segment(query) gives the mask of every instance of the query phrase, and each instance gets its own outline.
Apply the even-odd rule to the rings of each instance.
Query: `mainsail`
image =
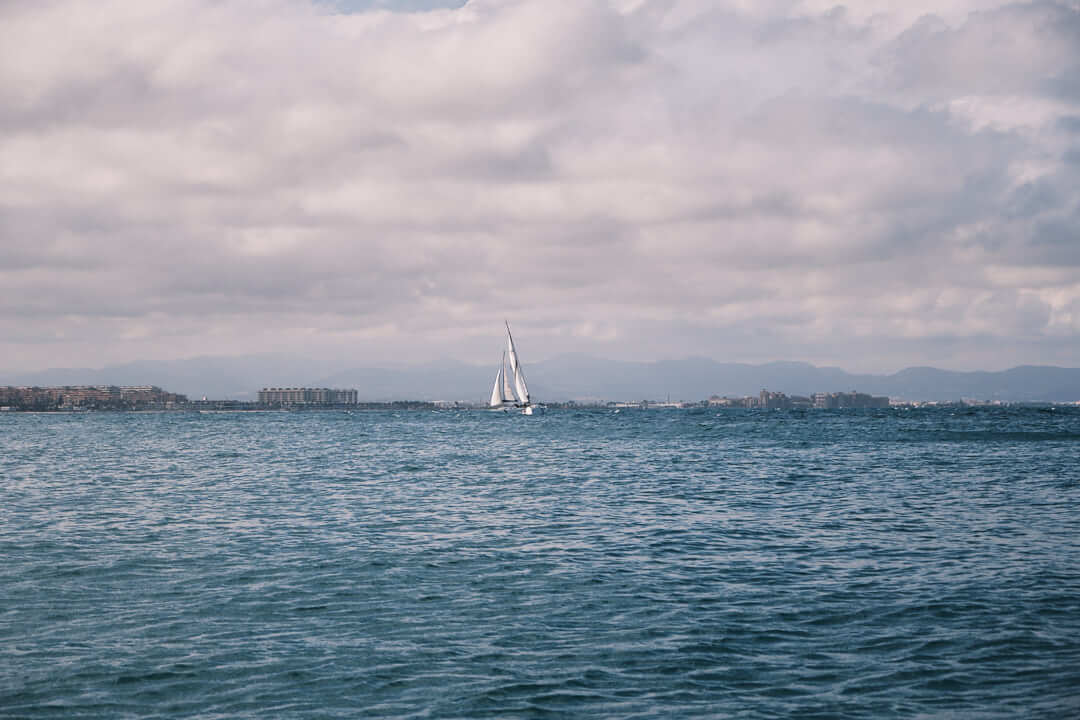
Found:
[[[511,386],[509,378],[505,371],[506,363],[505,352],[503,355],[503,396],[507,402],[512,402],[514,398],[514,392]]]
[[[508,342],[508,351],[510,362],[510,367],[513,373],[514,379],[514,388],[518,402],[524,405],[528,405],[530,401],[529,392],[525,380],[524,373],[519,361],[508,323],[506,323]]]

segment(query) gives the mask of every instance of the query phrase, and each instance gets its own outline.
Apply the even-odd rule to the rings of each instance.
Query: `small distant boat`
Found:
[[[522,366],[519,359],[509,326],[506,322],[508,349],[503,355],[502,363],[499,368],[489,402],[489,406],[496,409],[520,408],[522,414],[527,415],[542,414],[546,408],[542,405],[537,405],[532,402],[527,386]],[[507,356],[509,356],[509,374],[507,370]],[[511,383],[511,374],[513,378]]]

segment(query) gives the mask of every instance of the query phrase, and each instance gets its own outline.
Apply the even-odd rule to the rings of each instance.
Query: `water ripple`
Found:
[[[0,415],[0,716],[5,717],[621,717],[1062,717],[1080,714],[1080,412],[994,409],[965,412],[931,409],[804,413],[559,411],[533,418],[478,412]]]

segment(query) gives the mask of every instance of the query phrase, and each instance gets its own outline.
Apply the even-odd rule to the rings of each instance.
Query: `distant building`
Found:
[[[758,406],[763,409],[790,409],[792,406],[791,401],[783,392],[774,392],[762,389],[759,395],[759,402]]]
[[[168,392],[156,386],[102,386],[16,387],[0,387],[0,404],[23,409],[38,409],[43,410],[85,408],[108,409],[171,409],[187,401],[184,395]]]
[[[882,408],[890,407],[889,397],[872,396],[868,394],[855,392],[823,393],[815,393],[809,397],[797,395],[789,396],[785,393],[762,389],[757,397],[750,396],[739,398],[722,397],[714,395],[708,399],[707,405],[713,407],[734,408],[797,409]]]
[[[714,395],[708,399],[707,404],[712,407],[735,408],[752,408],[757,407],[758,399],[752,396],[736,397],[733,398],[725,396],[722,397]]]
[[[813,394],[813,407],[821,409],[870,408],[882,408],[889,407],[890,402],[888,397],[880,396],[872,396],[868,394],[852,391],[850,392],[818,393]]]
[[[789,396],[782,392],[774,392],[763,389],[759,395],[757,407],[764,409],[808,409],[814,406],[813,401],[808,397],[796,395]]]
[[[262,388],[258,394],[258,403],[265,405],[298,405],[311,406],[354,405],[358,403],[358,391],[353,389],[308,388]]]
[[[187,403],[187,407],[192,410],[207,411],[229,411],[256,410],[260,408],[257,403],[249,401],[231,400],[222,399],[216,400],[209,400],[204,397],[200,400],[195,400]]]

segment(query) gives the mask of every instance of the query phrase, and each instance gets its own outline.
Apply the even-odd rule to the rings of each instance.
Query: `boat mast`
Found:
[[[530,405],[530,398],[522,369],[517,354],[509,326],[508,321],[504,320],[507,329],[510,363],[514,376],[514,389],[520,403],[524,406]]]
[[[501,370],[502,374],[502,395],[504,403],[512,403],[516,404],[514,391],[510,383],[509,377],[506,373],[506,354],[504,350],[503,354]]]

